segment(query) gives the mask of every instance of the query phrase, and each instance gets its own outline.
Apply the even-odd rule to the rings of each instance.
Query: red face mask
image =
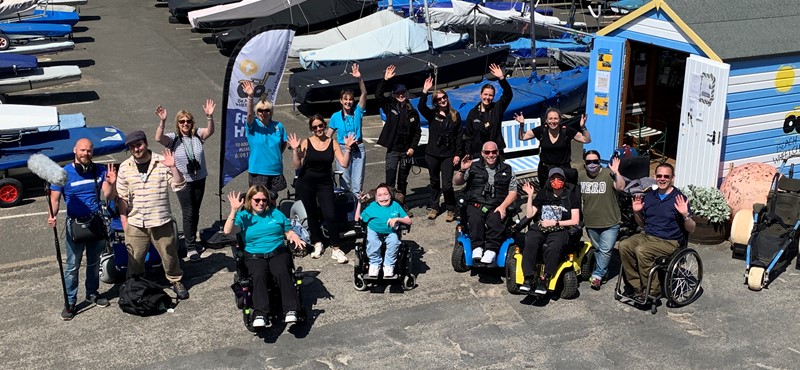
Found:
[[[550,182],[551,187],[555,190],[559,190],[563,188],[565,184],[564,180],[561,179],[556,177],[556,178],[551,179]]]

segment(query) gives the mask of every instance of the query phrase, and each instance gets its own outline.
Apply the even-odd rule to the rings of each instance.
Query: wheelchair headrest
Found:
[[[778,181],[778,189],[782,190],[787,192],[800,193],[800,179],[789,178],[785,176],[781,176]]]
[[[645,178],[650,176],[650,157],[646,155],[640,156],[620,159],[619,171],[621,175],[630,180]]]

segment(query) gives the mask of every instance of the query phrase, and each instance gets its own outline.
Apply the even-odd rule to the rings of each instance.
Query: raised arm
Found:
[[[110,200],[116,198],[116,189],[117,173],[113,163],[109,163],[107,166],[107,171],[105,177],[105,181],[103,182],[102,189],[103,195],[106,200]]]
[[[359,83],[360,94],[359,99],[358,106],[362,111],[366,109],[367,96],[367,92],[365,83],[359,70],[359,67],[357,63],[352,64],[352,70],[351,74],[353,77],[358,79]]]
[[[167,117],[167,110],[160,105],[156,107],[155,113],[159,119],[154,139],[161,144],[167,148],[170,144],[171,140],[168,136],[164,135],[165,125]]]
[[[215,131],[215,125],[213,115],[216,105],[213,99],[208,98],[204,104],[203,109],[207,119],[207,127],[203,129],[198,130],[198,135],[201,140],[204,141],[211,137]]]
[[[584,114],[583,113],[580,123],[580,132],[577,133],[574,138],[575,141],[583,143],[590,143],[591,141],[590,133],[589,132],[585,125],[587,118],[588,117]]]
[[[245,92],[247,96],[246,101],[247,111],[246,123],[249,127],[253,124],[255,116],[254,107],[253,97],[254,93],[254,89],[253,82],[249,80],[242,80],[240,83],[244,92]]]
[[[228,199],[230,206],[230,212],[228,217],[223,227],[223,232],[226,234],[231,234],[234,230],[235,225],[234,223],[236,214],[242,206],[244,202],[244,198],[243,200],[240,192],[233,192],[233,191],[228,194]]]
[[[625,181],[623,177],[619,172],[619,168],[620,160],[618,157],[614,157],[611,161],[609,168],[611,172],[612,179],[614,180],[614,186],[615,190],[620,191],[624,189],[625,185]]]
[[[514,119],[518,122],[519,126],[518,133],[518,138],[523,141],[525,140],[529,140],[534,138],[533,130],[525,130],[525,120],[524,116],[522,112],[518,114],[514,113]]]
[[[502,114],[506,109],[512,100],[513,96],[513,91],[511,85],[509,84],[501,67],[494,63],[490,65],[490,73],[497,78],[501,88],[503,90],[500,98],[497,103],[499,112]]]
[[[435,114],[433,110],[427,105],[427,100],[429,92],[433,85],[433,81],[432,77],[428,77],[425,81],[423,87],[422,94],[419,99],[417,108],[419,112],[429,123],[435,118]]]
[[[295,133],[289,133],[288,136],[288,144],[292,150],[292,155],[293,165],[295,169],[299,169],[303,164],[305,153],[306,153],[308,140],[300,141]],[[334,145],[334,147],[338,147],[338,145]]]
[[[523,191],[527,192],[528,197],[526,207],[526,217],[531,220],[536,214],[538,212],[538,208],[533,205],[534,197],[535,199],[535,190],[531,182],[526,182],[523,186]]]

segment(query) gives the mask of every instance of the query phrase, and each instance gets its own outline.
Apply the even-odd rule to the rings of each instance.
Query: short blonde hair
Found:
[[[176,115],[174,124],[175,126],[175,130],[176,138],[181,137],[182,135],[179,124],[179,120],[182,118],[186,118],[192,122],[192,129],[189,136],[193,136],[196,135],[197,129],[194,120],[193,115],[189,111],[185,110],[180,110]]]

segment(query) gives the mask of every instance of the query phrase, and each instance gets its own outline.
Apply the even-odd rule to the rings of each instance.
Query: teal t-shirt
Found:
[[[388,234],[394,232],[394,231],[387,223],[390,218],[402,218],[407,216],[406,212],[403,209],[397,202],[393,201],[386,207],[381,206],[376,200],[370,204],[361,214],[361,218],[366,222],[369,229],[381,234]]]
[[[270,121],[266,127],[259,118],[255,118],[253,124],[246,129],[246,136],[250,151],[248,172],[252,174],[271,176],[281,175],[283,172],[283,163],[281,147],[283,143],[289,141],[284,127],[282,123],[277,121]]]
[[[285,233],[291,230],[291,222],[285,215],[276,208],[272,207],[264,215],[260,215],[244,210],[238,212],[233,223],[240,228],[245,242],[245,251],[251,253],[269,253],[281,246],[284,242]]]
[[[362,140],[362,121],[364,112],[357,104],[352,115],[343,117],[343,112],[340,110],[332,115],[329,121],[329,127],[336,130],[337,141],[341,144],[345,144],[345,137],[351,133],[355,135],[355,140],[357,141]]]

